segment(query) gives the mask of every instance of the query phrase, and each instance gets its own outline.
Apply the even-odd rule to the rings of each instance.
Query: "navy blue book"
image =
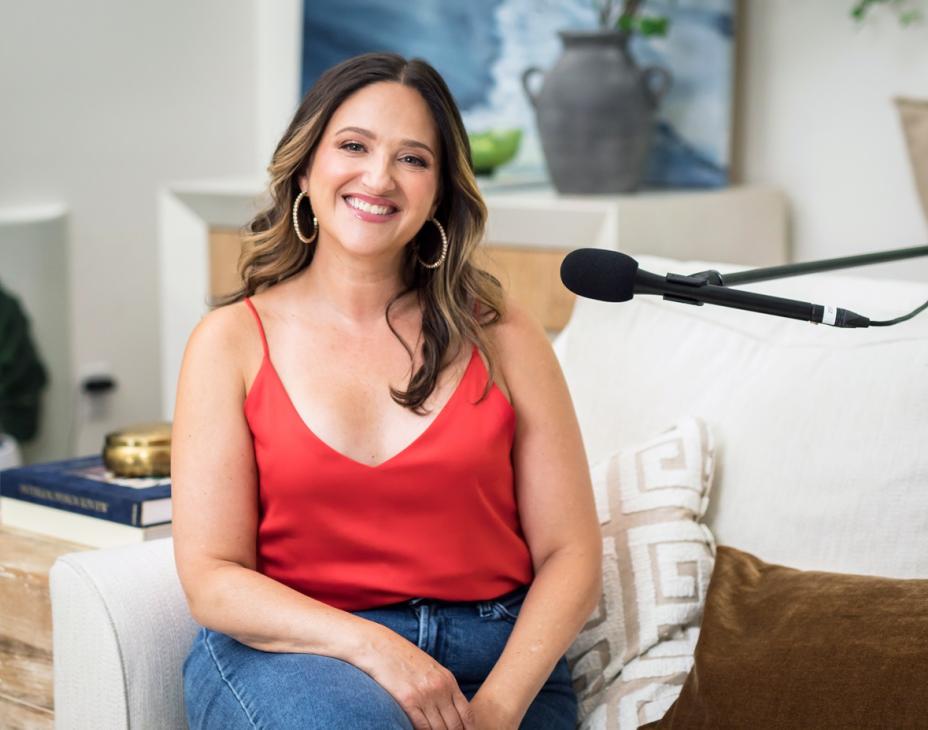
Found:
[[[0,470],[0,498],[19,500],[136,527],[145,527],[171,522],[171,491],[170,478],[125,478],[116,476],[106,468],[101,455],[90,456]]]

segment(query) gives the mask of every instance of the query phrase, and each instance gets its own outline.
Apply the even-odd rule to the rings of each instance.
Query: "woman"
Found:
[[[581,439],[563,378],[543,330],[502,294],[498,282],[470,262],[487,216],[473,176],[464,126],[445,83],[427,63],[390,54],[365,54],[332,68],[310,89],[276,150],[270,168],[272,205],[252,221],[242,264],[244,288],[202,319],[189,339],[179,379],[173,438],[174,539],[177,568],[193,615],[202,627],[184,665],[185,697],[190,727],[431,728],[574,728],[577,708],[564,655],[600,597],[600,535]]]

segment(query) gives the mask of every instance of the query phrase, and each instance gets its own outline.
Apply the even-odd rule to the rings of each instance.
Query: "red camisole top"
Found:
[[[495,383],[481,401],[488,374],[476,346],[455,392],[425,431],[404,449],[377,466],[366,465],[345,456],[319,439],[298,415],[270,359],[263,323],[249,298],[245,299],[258,324],[264,350],[262,365],[244,401],[244,412],[253,437],[258,476],[260,509],[257,539],[257,570],[309,596],[340,609],[352,611],[423,597],[454,601],[487,600],[532,582],[534,574],[531,556],[520,525],[515,496],[511,455],[515,426],[514,410]]]

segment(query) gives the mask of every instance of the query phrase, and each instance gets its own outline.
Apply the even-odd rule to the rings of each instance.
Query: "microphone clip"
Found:
[[[691,275],[682,275],[669,273],[664,277],[666,282],[697,288],[710,284],[721,285],[721,275],[716,270],[710,270]],[[689,298],[683,295],[671,294],[663,294],[663,300],[689,304],[697,306],[702,306],[705,302],[693,298]]]

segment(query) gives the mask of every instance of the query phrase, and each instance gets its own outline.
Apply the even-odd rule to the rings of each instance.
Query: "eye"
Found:
[[[418,157],[411,155],[404,155],[401,159],[412,164],[423,167],[428,167],[427,163],[422,159]]]
[[[355,152],[363,151],[365,149],[363,144],[356,142],[351,141],[343,143],[340,147],[342,149],[347,149],[348,151]]]

